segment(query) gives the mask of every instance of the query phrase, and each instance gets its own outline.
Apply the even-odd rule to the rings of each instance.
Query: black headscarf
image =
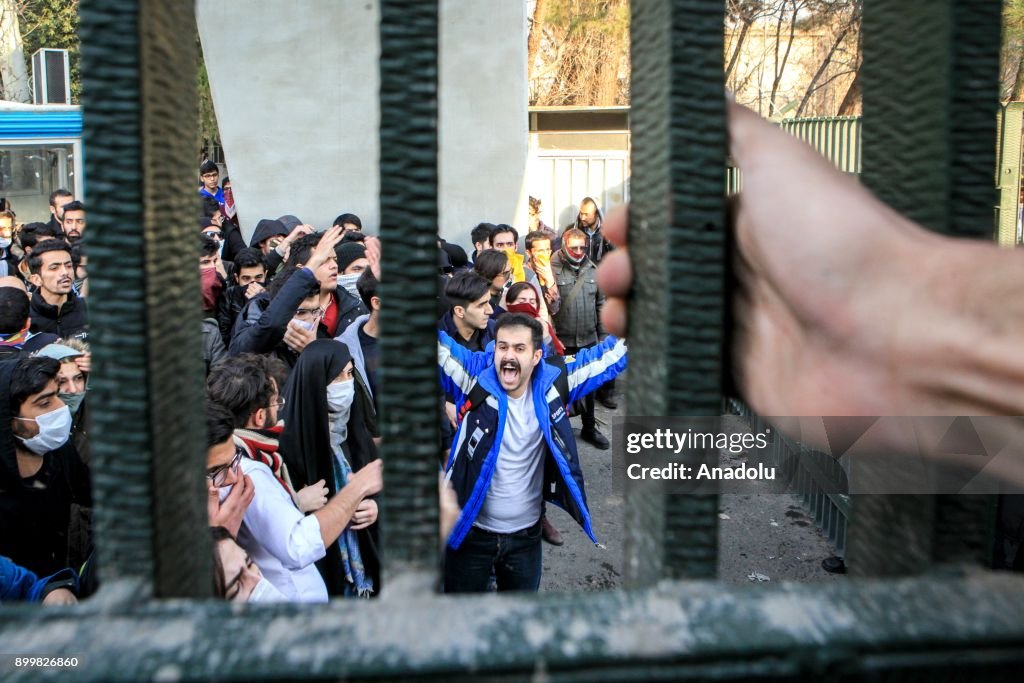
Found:
[[[347,346],[333,339],[320,339],[309,344],[300,354],[284,390],[285,405],[282,415],[285,425],[279,443],[279,451],[288,467],[294,486],[298,489],[322,479],[326,482],[330,496],[336,495],[333,470],[334,454],[330,444],[330,432],[326,388],[341,372],[351,359]],[[356,393],[349,419],[347,438],[343,448],[352,470],[357,471],[378,456],[367,426],[368,417],[363,404],[372,404],[356,374]],[[381,589],[379,553],[379,522],[357,533],[366,573],[373,581],[378,595]],[[337,541],[328,547],[326,557],[317,564],[331,595],[342,595],[344,591],[343,570],[340,550]]]
[[[284,428],[279,441],[279,450],[287,466],[296,490],[322,479],[326,481],[331,495],[336,494],[333,483],[333,453],[330,442],[330,428],[327,401],[326,388],[352,359],[348,349],[344,343],[330,339],[320,339],[312,342],[301,352],[285,386],[283,414]]]

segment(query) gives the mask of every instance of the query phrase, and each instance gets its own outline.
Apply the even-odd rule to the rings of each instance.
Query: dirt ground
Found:
[[[723,582],[765,584],[781,581],[809,582],[843,580],[844,575],[830,574],[822,569],[821,561],[835,553],[795,496],[787,494],[755,493],[721,496],[719,515],[719,577]],[[623,497],[612,492],[611,450],[601,451],[582,441],[577,441],[595,533],[605,548],[595,547],[572,518],[559,509],[548,505],[548,518],[562,533],[566,543],[559,548],[544,543],[542,591],[587,591],[616,589],[621,585],[623,561]],[[597,404],[598,428],[612,440],[612,417],[625,415],[625,402],[620,393],[616,412]],[[579,418],[573,418],[574,426],[579,429]]]

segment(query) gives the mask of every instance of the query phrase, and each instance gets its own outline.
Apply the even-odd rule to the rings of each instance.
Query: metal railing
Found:
[[[429,357],[434,338],[422,302],[432,296],[437,174],[438,0],[381,0],[382,191],[385,289],[383,319],[393,321],[382,345],[386,486],[382,508],[387,584],[381,600],[310,605],[233,605],[203,599],[210,591],[201,430],[198,297],[194,258],[180,248],[195,229],[187,219],[195,202],[195,44],[190,4],[152,0],[82,0],[81,16],[94,316],[94,485],[102,586],[90,601],[66,610],[4,605],[0,610],[0,654],[83,654],[77,671],[6,668],[4,680],[270,680],[297,679],[453,680],[471,677],[494,680],[865,679],[1017,680],[1024,661],[1024,582],[1019,576],[934,567],[979,564],[977,510],[928,500],[936,515],[907,515],[919,501],[859,506],[847,532],[848,564],[863,580],[812,585],[723,586],[712,581],[716,562],[718,496],[629,496],[626,501],[626,591],[600,594],[442,597],[429,591],[437,575],[437,475],[431,454],[438,418],[426,399],[437,391]],[[724,4],[719,0],[637,0],[631,3],[634,145],[631,255],[641,261],[631,317],[630,412],[649,415],[719,415],[726,372],[727,252],[721,170],[725,164],[725,112],[722,94]],[[979,215],[991,217],[993,112],[974,103],[996,101],[1000,20],[999,3],[956,0],[928,3],[876,0],[865,3],[863,93],[872,118],[864,127],[864,182],[920,223],[945,233],[969,234]]]

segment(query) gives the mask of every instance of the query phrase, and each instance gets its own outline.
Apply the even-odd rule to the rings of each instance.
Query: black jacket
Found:
[[[88,327],[88,320],[87,307],[85,300],[72,292],[68,294],[68,300],[59,308],[46,302],[38,290],[31,295],[30,310],[31,324],[30,331],[34,333],[45,332],[53,333],[62,338],[67,338],[87,335]]]
[[[240,228],[232,222],[225,220],[221,227],[225,242],[221,257],[223,261],[233,262],[238,252],[247,246],[242,235]]]
[[[11,430],[11,407],[6,400],[0,402],[0,531],[0,555],[4,555],[41,576],[47,576],[82,559],[69,556],[68,531],[72,504],[91,508],[89,472],[70,441],[45,455],[39,472],[28,478],[21,478],[16,460],[15,439]],[[8,396],[15,362],[0,363],[0,393]]]
[[[283,343],[284,332],[302,301],[318,291],[319,286],[314,276],[306,269],[300,269],[286,282],[272,301],[266,293],[256,296],[245,305],[236,320],[227,353],[232,357],[247,352],[258,353],[273,353],[282,359],[289,367],[293,367],[298,355]],[[362,302],[339,286],[336,291],[336,298],[339,309],[338,330],[342,331],[358,317],[368,312]],[[317,338],[331,338],[326,329],[321,323],[317,331]]]
[[[230,342],[234,325],[241,311],[249,301],[245,295],[248,286],[230,285],[223,290],[217,301],[216,318],[221,337],[226,346]]]

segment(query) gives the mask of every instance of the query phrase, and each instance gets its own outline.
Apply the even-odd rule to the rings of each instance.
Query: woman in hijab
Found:
[[[320,339],[309,344],[300,355],[285,387],[283,413],[284,427],[278,448],[288,468],[294,485],[298,489],[324,479],[331,498],[346,485],[350,474],[376,458],[376,448],[366,426],[366,416],[362,414],[364,401],[355,399],[356,391],[366,391],[359,384],[348,349],[343,343],[330,339]],[[380,570],[377,550],[378,532],[376,502],[367,498],[358,507],[351,524],[327,550],[326,557],[317,563],[330,595],[367,597],[380,591]]]

